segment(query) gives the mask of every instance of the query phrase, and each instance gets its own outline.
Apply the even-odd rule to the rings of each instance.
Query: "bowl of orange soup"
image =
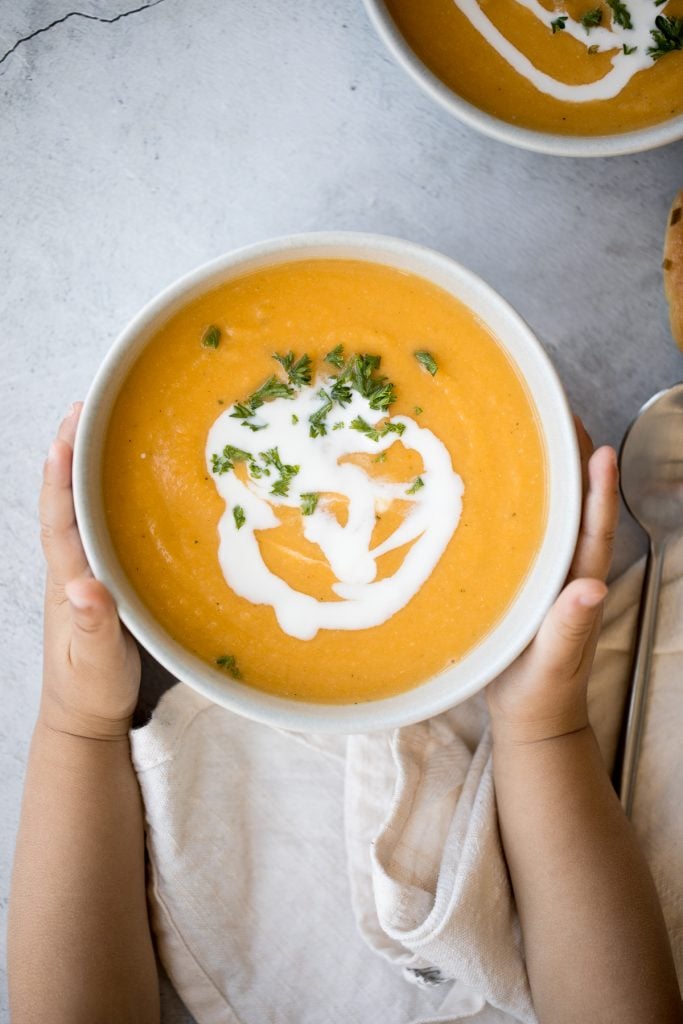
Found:
[[[276,239],[228,254],[191,273],[155,298],[124,330],[104,361],[85,402],[75,450],[74,485],[78,521],[93,572],[111,588],[123,620],[139,641],[173,674],[221,705],[265,723],[293,729],[352,732],[397,726],[431,717],[480,690],[527,645],[565,578],[574,547],[580,514],[580,471],[573,423],[562,388],[544,351],[520,317],[480,279],[444,255],[398,239],[354,233],[323,233]]]
[[[606,156],[646,150],[683,138],[683,0],[482,0],[364,0],[370,19],[395,58],[427,93],[464,122],[504,142],[553,155]]]

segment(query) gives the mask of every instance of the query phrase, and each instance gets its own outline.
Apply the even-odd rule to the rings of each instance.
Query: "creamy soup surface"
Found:
[[[647,127],[683,114],[683,0],[533,0],[386,0],[386,6],[403,36],[422,62],[456,93],[488,113],[519,126],[547,132],[574,135],[616,134]]]
[[[450,295],[418,277],[372,263],[318,259],[276,265],[228,282],[192,301],[156,332],[131,370],[114,407],[106,438],[103,483],[108,524],[122,567],[157,620],[184,647],[248,685],[288,697],[331,703],[376,700],[416,686],[460,659],[495,626],[518,591],[538,551],[545,528],[547,473],[538,416],[516,369],[486,326]]]

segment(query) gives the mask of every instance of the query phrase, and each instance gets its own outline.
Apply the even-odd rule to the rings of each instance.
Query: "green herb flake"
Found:
[[[594,44],[590,46],[589,46],[587,50],[588,54],[590,55],[594,55],[598,53],[600,48],[598,44]]]
[[[216,664],[234,678],[238,680],[242,678],[242,675],[237,665],[236,659],[234,655],[222,655],[216,659]]]
[[[344,421],[339,421],[334,424],[332,429],[336,431],[337,430],[339,430],[344,429],[345,425]]]
[[[633,29],[633,24],[629,10],[625,3],[620,0],[605,0],[612,11],[613,15],[613,22],[625,29]]]
[[[580,18],[580,22],[585,29],[587,33],[590,33],[590,29],[599,25],[602,20],[602,8],[594,8],[584,13]]]
[[[219,345],[221,336],[221,332],[219,327],[215,325],[209,325],[202,334],[201,341],[202,346],[213,349],[217,349]]]
[[[568,15],[564,15],[559,17],[551,22],[551,27],[553,35],[554,34],[565,29],[566,23],[568,19]]]
[[[295,425],[299,422],[299,418],[296,414],[292,414],[291,421],[293,425]]]
[[[325,355],[325,361],[340,369],[344,366],[343,344],[340,344]]]
[[[623,51],[625,55],[631,55],[637,51],[637,46],[629,46],[623,43]]]
[[[237,531],[241,528],[246,522],[246,515],[242,506],[236,504],[233,508],[233,515]]]
[[[383,451],[373,458],[372,461],[374,463],[382,463],[386,462],[387,456],[386,452]]]
[[[405,492],[410,495],[411,495],[416,493],[424,487],[424,482],[421,477],[418,476],[415,480],[411,487]]]
[[[438,367],[436,362],[431,354],[425,350],[419,350],[414,353],[415,358],[422,367],[433,376],[437,373]]]
[[[418,416],[419,415],[424,411],[422,407],[418,406],[414,406],[413,413],[414,411],[414,415]]]
[[[309,417],[309,434],[311,438],[321,437],[327,435],[327,430],[326,417],[332,409],[334,404],[330,396],[324,389],[320,389],[318,395],[321,399],[323,403],[319,409]]]
[[[301,493],[301,511],[304,516],[309,516],[313,514],[318,504],[320,496],[318,493],[312,492]]]
[[[405,424],[401,423],[387,422],[380,430],[372,426],[360,416],[354,419],[350,424],[351,429],[356,430],[374,441],[378,441],[390,433],[396,433],[401,437],[405,430]]]
[[[304,354],[297,360],[293,352],[291,351],[284,356],[277,353],[273,353],[273,358],[280,363],[287,373],[289,383],[295,387],[300,388],[311,383],[312,376],[311,365],[311,360],[308,354]]]
[[[658,15],[655,21],[656,28],[651,30],[651,35],[656,45],[648,48],[647,53],[654,61],[658,60],[667,53],[683,49],[683,17],[670,17],[663,15]]]
[[[242,462],[249,461],[253,458],[250,453],[231,445],[226,445],[221,454],[212,454],[211,458],[212,472],[218,475],[222,475],[233,469],[236,462]]]
[[[369,424],[362,417],[358,416],[351,421],[350,425],[351,429],[358,431],[374,441],[379,441],[380,437],[380,432]]]
[[[294,465],[283,464],[277,447],[261,453],[260,457],[264,463],[266,467],[271,466],[278,472],[279,478],[272,486],[270,493],[278,496],[285,497],[288,495],[289,488],[291,481],[300,471],[300,466]],[[264,471],[265,475],[271,475],[267,467]]]

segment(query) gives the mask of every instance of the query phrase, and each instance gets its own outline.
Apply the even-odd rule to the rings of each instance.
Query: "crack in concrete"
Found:
[[[106,24],[112,24],[131,15],[136,14],[161,4],[165,0],[153,0],[151,2],[121,13],[111,18],[102,17],[81,12],[71,12],[22,38],[18,39],[8,51],[0,57],[1,66],[21,45],[50,30],[56,26],[62,24],[72,18],[81,18]]]

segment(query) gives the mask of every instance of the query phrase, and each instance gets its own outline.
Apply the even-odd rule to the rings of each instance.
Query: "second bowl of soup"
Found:
[[[563,3],[528,0],[364,0],[372,22],[395,57],[430,95],[465,122],[505,142],[557,155],[604,156],[652,148],[683,137],[683,0],[567,0]]]

